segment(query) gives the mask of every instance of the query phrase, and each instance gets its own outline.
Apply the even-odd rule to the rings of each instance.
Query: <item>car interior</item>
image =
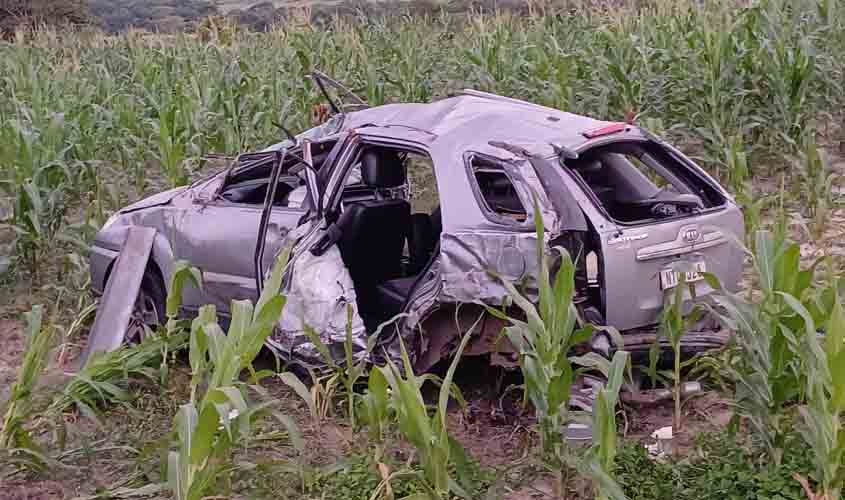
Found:
[[[414,211],[408,195],[408,176],[411,153],[397,150],[371,146],[361,152],[358,163],[350,169],[345,182],[338,214],[328,216],[335,217],[336,239],[342,257],[355,286],[360,314],[369,331],[373,331],[383,322],[402,312],[410,296],[436,256],[442,230],[441,210],[439,204],[429,211]],[[510,178],[501,165],[478,156],[470,163],[483,205],[497,216],[518,222],[526,221],[527,212]]]
[[[336,218],[333,230],[342,258],[352,277],[358,299],[359,312],[369,331],[374,331],[383,322],[401,312],[416,283],[435,255],[441,230],[440,212],[438,207],[430,213],[413,213],[407,193],[407,152],[377,147],[369,147],[361,152],[358,162],[348,173],[337,212],[326,216],[330,219]]]
[[[693,178],[689,172],[668,154],[653,146],[634,143],[619,143],[593,149],[583,154],[576,160],[567,160],[565,164],[590,188],[598,201],[611,218],[621,223],[640,223],[693,213],[699,210],[719,205],[725,201],[714,189],[699,179]]]
[[[227,174],[222,188],[218,196],[227,202],[262,206],[265,200],[275,157],[273,153],[247,153],[240,156],[237,163]],[[304,176],[297,175],[302,166],[301,149],[294,149],[285,156],[276,190],[273,206],[298,208],[301,201],[291,194],[296,190],[304,190],[305,186]],[[316,169],[325,162],[335,142],[326,142],[311,144],[312,156],[312,162]]]

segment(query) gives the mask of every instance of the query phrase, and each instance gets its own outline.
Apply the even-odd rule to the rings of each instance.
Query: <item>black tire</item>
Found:
[[[142,341],[148,330],[155,330],[166,325],[166,290],[163,280],[157,270],[148,267],[142,279],[140,290],[133,309],[131,318],[125,334],[124,343],[137,343]]]

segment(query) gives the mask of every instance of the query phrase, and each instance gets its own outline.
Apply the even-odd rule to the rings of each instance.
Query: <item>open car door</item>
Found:
[[[307,221],[319,221],[322,216],[320,202],[320,192],[313,160],[313,151],[329,150],[334,144],[334,140],[314,144],[304,141],[290,150],[286,149],[259,154],[275,155],[275,162],[270,177],[270,185],[277,186],[295,183],[297,187],[285,195],[287,199],[281,200],[276,198],[285,190],[275,189],[268,189],[266,193],[259,224],[253,258],[253,263],[256,289],[260,295],[263,284],[263,279],[278,255],[285,246],[291,246],[300,238],[290,232],[295,228],[300,227]],[[292,207],[296,207],[299,217],[294,226],[289,223],[285,213]]]
[[[293,163],[287,172],[293,171],[304,178],[307,189],[304,205],[306,212],[298,227],[283,235],[277,234],[273,222],[274,205],[269,198],[265,203],[265,212],[259,232],[259,244],[256,248],[255,261],[257,276],[266,276],[278,254],[286,248],[290,249],[289,265],[284,279],[283,292],[288,298],[279,326],[268,341],[269,347],[285,358],[308,364],[324,364],[320,351],[305,331],[309,329],[319,335],[323,344],[329,346],[332,351],[344,344],[348,328],[352,329],[353,351],[357,354],[365,351],[366,333],[363,323],[357,311],[356,292],[349,272],[336,245],[332,244],[322,252],[315,252],[314,248],[323,240],[331,226],[324,215],[324,188],[317,174],[324,169],[331,169],[349,148],[348,135],[343,134],[320,142],[302,142],[299,157],[282,161],[280,172],[285,172],[285,165]]]
[[[175,236],[175,258],[187,260],[204,271],[203,289],[191,289],[185,292],[184,304],[187,309],[195,309],[205,304],[215,304],[221,313],[226,314],[232,300],[257,299],[263,272],[256,267],[255,255],[265,254],[272,258],[282,246],[285,236],[306,221],[311,214],[307,202],[312,188],[308,186],[307,177],[295,172],[296,159],[302,155],[300,146],[285,150],[242,154],[228,171],[210,200],[199,200],[181,216],[180,224],[186,229]]]

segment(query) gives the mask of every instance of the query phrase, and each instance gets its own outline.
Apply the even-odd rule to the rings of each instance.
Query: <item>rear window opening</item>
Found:
[[[689,215],[724,204],[726,200],[717,190],[667,151],[655,143],[621,142],[591,149],[584,153],[576,160],[566,160],[565,164],[589,187],[598,203],[613,220],[624,224],[633,224]]]
[[[499,217],[519,223],[524,222],[527,218],[527,211],[510,177],[502,166],[495,162],[476,156],[471,159],[470,164],[471,169],[483,207],[486,211]]]

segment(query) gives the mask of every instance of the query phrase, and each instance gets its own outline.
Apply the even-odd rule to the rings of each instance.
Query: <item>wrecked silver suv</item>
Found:
[[[743,236],[743,219],[739,207],[718,183],[682,153],[634,124],[605,122],[483,92],[469,91],[430,104],[392,104],[337,113],[322,125],[260,152],[241,155],[231,168],[196,183],[155,195],[122,209],[98,233],[91,252],[93,289],[102,293],[131,228],[149,228],[136,268],[140,268],[132,319],[149,324],[163,321],[165,288],[177,260],[186,259],[203,271],[203,288],[187,288],[183,304],[186,314],[212,302],[224,316],[232,299],[256,299],[263,277],[280,251],[293,249],[284,287],[289,300],[269,347],[281,356],[316,360],[317,352],[305,334],[304,325],[312,327],[331,348],[339,348],[347,334],[347,304],[352,304],[352,335],[361,348],[382,323],[399,315],[394,327],[384,329],[378,342],[388,345],[400,334],[414,354],[418,370],[426,370],[451,351],[458,335],[484,311],[480,303],[499,306],[507,295],[499,277],[519,282],[530,293],[537,264],[533,208],[535,197],[545,222],[547,245],[563,245],[577,260],[577,307],[585,320],[614,327],[625,336],[627,351],[647,350],[653,340],[665,290],[679,285],[678,261],[689,267],[685,277],[699,296],[712,292],[700,272],[714,273],[729,290],[737,287],[743,264],[742,251],[732,243]],[[503,323],[488,315],[466,353],[490,355],[494,364],[511,365],[516,359],[499,336]],[[706,326],[687,335],[690,345],[717,346],[723,338]],[[427,168],[434,181],[423,198],[417,179]]]

